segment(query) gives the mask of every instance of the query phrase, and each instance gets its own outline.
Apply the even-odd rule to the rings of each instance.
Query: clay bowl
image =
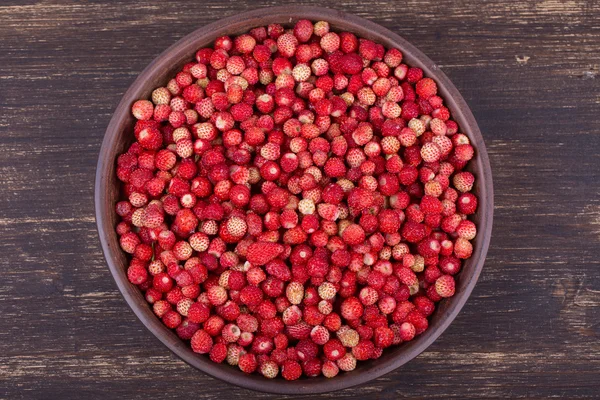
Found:
[[[95,212],[100,240],[107,263],[120,291],[133,311],[145,326],[166,346],[179,357],[194,367],[216,378],[253,390],[283,394],[306,394],[333,391],[364,383],[379,377],[403,365],[425,350],[453,321],[471,294],[483,266],[491,236],[493,212],[493,191],[491,170],[484,142],[474,117],[457,89],[430,59],[400,36],[368,20],[326,8],[290,6],[256,10],[239,14],[200,28],[179,41],[156,58],[139,76],[124,95],[115,112],[106,131],[97,166],[95,186]],[[476,175],[475,192],[479,199],[479,208],[474,220],[478,228],[473,255],[465,264],[459,276],[455,296],[441,302],[431,319],[429,330],[411,342],[387,349],[379,359],[359,363],[355,370],[330,379],[322,377],[289,382],[279,378],[270,380],[258,375],[248,375],[226,364],[214,364],[207,356],[196,354],[155,316],[138,289],[127,281],[127,260],[119,245],[115,229],[117,221],[113,207],[119,198],[119,186],[115,172],[116,159],[132,142],[134,120],[130,113],[130,106],[137,99],[148,98],[154,88],[165,85],[181,66],[192,59],[197,49],[210,44],[219,36],[241,34],[256,26],[279,23],[289,27],[298,19],[327,20],[335,31],[346,30],[380,43],[387,48],[395,47],[402,50],[406,64],[422,68],[426,76],[433,78],[462,132],[468,135],[476,150],[476,158],[469,163],[469,170]]]

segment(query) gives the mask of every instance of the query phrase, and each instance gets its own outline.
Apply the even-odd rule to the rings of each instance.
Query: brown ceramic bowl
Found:
[[[95,207],[97,224],[102,248],[110,270],[122,294],[133,311],[146,327],[173,352],[192,366],[222,380],[253,390],[283,394],[306,394],[333,391],[364,383],[381,376],[405,364],[426,349],[450,324],[464,305],[475,285],[483,266],[491,236],[493,211],[493,192],[491,170],[484,142],[474,117],[456,88],[431,60],[400,36],[370,21],[334,10],[316,7],[289,6],[257,10],[239,14],[200,28],[182,39],[157,57],[139,76],[124,95],[115,112],[106,131],[97,166],[95,188]],[[442,301],[430,321],[429,329],[411,342],[387,349],[379,359],[359,363],[355,370],[330,379],[322,377],[289,382],[279,378],[270,381],[261,376],[244,374],[238,368],[212,362],[205,356],[196,354],[155,316],[137,287],[129,283],[126,275],[127,259],[119,244],[115,229],[117,222],[114,207],[119,198],[119,185],[115,172],[116,157],[132,143],[134,120],[130,112],[130,106],[137,99],[148,98],[154,88],[165,85],[181,66],[192,59],[197,49],[209,45],[219,36],[241,34],[254,27],[277,22],[289,27],[298,19],[325,20],[329,22],[333,30],[346,30],[382,44],[388,48],[396,47],[402,51],[407,64],[422,68],[426,76],[436,79],[440,92],[462,132],[468,135],[476,150],[476,157],[469,164],[469,170],[476,175],[475,192],[479,199],[479,208],[474,220],[478,228],[473,255],[465,264],[458,278],[455,296]]]

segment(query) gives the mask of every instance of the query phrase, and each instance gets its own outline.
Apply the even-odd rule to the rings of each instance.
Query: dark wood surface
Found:
[[[494,175],[496,208],[492,242],[483,273],[468,303],[449,329],[423,355],[372,383],[323,397],[390,399],[402,397],[451,398],[498,397],[600,397],[600,51],[600,3],[592,1],[487,2],[442,0],[401,2],[353,1],[327,4],[370,19],[405,37],[440,65],[468,101],[485,137]],[[120,97],[137,75],[157,54],[197,27],[243,10],[277,4],[265,1],[207,2],[170,1],[110,2],[8,2],[0,4],[0,252],[0,399],[192,398],[211,399],[280,398],[233,387],[204,375],[176,358],[146,330],[127,307],[110,276],[100,250],[93,215],[93,188],[96,159],[104,131]]]

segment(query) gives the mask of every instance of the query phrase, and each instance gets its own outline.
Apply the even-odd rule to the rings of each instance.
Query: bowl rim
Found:
[[[107,127],[100,151],[96,171],[94,194],[97,228],[102,250],[110,271],[120,292],[130,308],[147,329],[178,357],[194,367],[214,377],[247,389],[278,394],[318,394],[348,388],[377,378],[403,365],[417,356],[433,343],[447,328],[461,310],[471,293],[482,270],[491,238],[493,215],[493,187],[490,163],[482,135],[471,111],[462,96],[446,75],[423,53],[403,38],[386,28],[363,18],[332,9],[312,6],[280,6],[258,9],[230,16],[199,28],[181,39],[157,56],[139,75],[123,95]],[[115,144],[129,115],[130,105],[139,98],[145,98],[149,96],[148,82],[164,81],[169,70],[175,65],[192,56],[199,47],[209,44],[216,38],[225,34],[233,35],[242,33],[253,27],[274,23],[290,23],[302,18],[327,21],[338,30],[349,30],[389,47],[400,48],[408,65],[421,67],[425,75],[436,80],[441,95],[461,129],[475,145],[476,158],[470,162],[477,165],[477,187],[479,202],[478,236],[475,241],[473,255],[468,261],[470,273],[464,281],[465,270],[461,272],[459,283],[461,287],[444,311],[437,309],[439,323],[411,342],[404,344],[398,354],[384,355],[380,359],[363,362],[357,370],[339,375],[333,379],[321,378],[302,379],[289,382],[282,379],[269,380],[257,375],[247,375],[227,365],[217,364],[195,353],[154,315],[137,288],[129,283],[119,260],[124,257],[115,239],[114,224],[114,205],[108,192],[109,185],[114,176]]]

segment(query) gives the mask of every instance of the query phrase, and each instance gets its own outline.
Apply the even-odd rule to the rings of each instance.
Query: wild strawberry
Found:
[[[352,320],[357,319],[361,317],[363,312],[363,307],[360,301],[356,297],[352,297],[347,299],[342,302],[340,310],[342,317],[348,320]]]
[[[372,206],[374,202],[373,193],[367,190],[360,188],[352,189],[348,195],[348,205],[353,209],[359,212],[363,210]]]
[[[463,214],[470,215],[475,213],[477,208],[477,204],[478,202],[476,196],[471,193],[462,193],[456,202],[456,205],[459,212]]]
[[[195,333],[191,339],[191,347],[194,352],[202,354],[209,353],[213,345],[213,341],[210,335],[204,330],[200,329]]]
[[[320,285],[318,289],[319,297],[325,300],[332,300],[335,296],[337,292],[335,285],[329,282],[325,282]]]
[[[393,341],[394,334],[392,330],[387,327],[381,326],[374,329],[374,344],[379,348],[385,348],[391,346]]]
[[[139,285],[145,282],[148,278],[148,273],[146,269],[143,265],[131,265],[127,271],[127,276],[129,281],[133,284]]]
[[[293,56],[296,50],[298,43],[298,39],[293,35],[289,33],[285,33],[277,38],[277,46],[280,54],[284,57],[289,58]]]
[[[386,52],[384,57],[384,61],[389,68],[394,68],[398,66],[402,62],[403,56],[401,52],[397,49],[394,48],[390,49]]]
[[[408,322],[405,322],[400,325],[399,331],[399,335],[402,341],[409,341],[413,339],[416,333],[416,331],[415,327],[412,323]]]
[[[287,285],[286,292],[286,296],[290,303],[297,305],[301,303],[304,296],[304,287],[301,283],[297,282],[292,282]]]
[[[137,100],[132,106],[132,113],[135,118],[139,120],[150,120],[152,117],[154,109],[152,102],[145,100]]]
[[[273,379],[278,375],[279,371],[279,369],[276,363],[272,361],[265,361],[260,367],[260,373],[265,377],[269,379]]]
[[[424,225],[411,221],[407,221],[403,224],[401,233],[403,238],[411,243],[416,243],[422,240],[427,234],[426,230]]]
[[[311,334],[310,334],[312,341],[318,345],[322,345],[326,343],[329,339],[329,332],[325,327],[318,325],[320,326],[316,326],[311,330]]]
[[[334,338],[326,342],[323,347],[323,351],[326,358],[331,361],[336,361],[342,358],[346,353],[346,349],[342,344],[339,339]]]
[[[350,224],[342,233],[342,238],[344,242],[350,245],[356,245],[364,242],[365,238],[365,233],[363,229],[360,225],[356,224]]]
[[[234,42],[235,46],[235,49],[239,52],[243,54],[251,53],[256,45],[256,39],[250,35],[244,34],[237,37]]]
[[[430,78],[423,78],[417,82],[415,89],[418,96],[428,99],[433,96],[437,94],[437,86],[435,82]]]
[[[204,304],[198,302],[191,305],[188,310],[188,319],[192,322],[197,323],[201,323],[205,322],[208,318],[210,314],[210,310],[208,306]]]
[[[240,369],[241,370],[246,373],[251,373],[255,371],[258,366],[258,363],[255,355],[251,353],[244,353],[239,356],[239,360],[237,364]]]
[[[430,143],[425,143],[421,149],[420,154],[424,161],[427,162],[434,162],[438,161],[441,155],[441,151],[440,149],[435,143],[429,142]]]
[[[176,329],[177,335],[181,338],[185,340],[190,340],[193,336],[196,331],[200,328],[200,325],[189,321],[188,319],[184,319],[182,323],[178,325]]]
[[[304,43],[309,40],[313,33],[313,25],[311,21],[303,19],[305,20],[299,20],[294,27],[294,34],[300,43]]]
[[[158,150],[162,146],[163,142],[163,136],[157,128],[149,127],[148,128],[142,129],[136,136],[139,144],[144,148],[150,150]]]
[[[152,92],[152,102],[142,100],[134,104],[136,142],[117,161],[117,177],[125,183],[124,194],[129,201],[116,205],[121,221],[117,227],[122,248],[134,256],[128,269],[128,279],[141,287],[156,314],[183,339],[192,339],[193,350],[206,334],[211,342],[203,347],[213,361],[238,365],[248,373],[259,369],[265,376],[276,377],[280,365],[285,379],[298,379],[301,375],[330,377],[355,368],[357,359],[379,358],[384,347],[412,339],[428,327],[428,317],[442,298],[436,287],[460,271],[462,259],[471,257],[477,226],[464,217],[477,211],[473,174],[462,172],[475,153],[467,135],[460,134],[432,79],[423,77],[423,70],[402,64],[402,53],[348,33],[332,33],[328,23],[300,20],[291,32],[277,24],[257,28],[236,38],[218,37],[213,48],[199,49],[195,63],[188,63],[167,85]],[[340,315],[335,310],[334,299],[340,296]],[[316,358],[322,344],[325,359]],[[252,356],[244,356],[243,346],[248,346]],[[290,338],[301,343],[288,348]],[[395,321],[388,329],[387,314]],[[329,339],[330,332],[336,332],[337,339]],[[233,252],[226,244],[237,243]],[[257,183],[261,193],[252,194]]]
[[[160,318],[161,318],[169,311],[171,311],[172,307],[167,301],[163,300],[158,300],[160,301],[156,301],[153,305],[153,312]]]
[[[263,298],[263,293],[259,287],[253,286],[245,286],[240,292],[240,301],[244,304],[250,306],[254,306],[259,305]]]
[[[332,312],[328,314],[327,314],[324,320],[323,319],[323,324],[328,330],[332,332],[336,332],[340,329],[341,325],[341,319],[339,315],[336,313]]]
[[[454,253],[458,258],[462,259],[466,259],[471,257],[473,251],[473,247],[471,243],[466,239],[461,237],[459,237],[456,241],[454,245]]]
[[[449,135],[453,135],[457,133],[458,131],[458,126],[456,122],[451,120],[447,120],[446,123],[447,128],[447,132]],[[431,98],[429,99],[430,103],[433,98]],[[442,102],[440,100],[440,107]]]
[[[342,358],[336,361],[337,364],[340,369],[347,372],[354,370],[356,368],[356,364],[357,360],[351,353],[346,353]]]
[[[241,218],[237,217],[232,217],[227,221],[226,228],[228,233],[235,238],[240,238],[244,236],[247,230],[247,225],[245,221]]]
[[[453,179],[453,183],[456,189],[460,192],[464,193],[469,191],[472,189],[474,181],[474,176],[470,172],[461,172],[454,175]]]
[[[339,372],[339,368],[335,362],[331,361],[326,361],[322,364],[320,373],[322,373],[325,377],[330,378],[335,377]],[[307,373],[307,376],[317,376],[320,374],[316,371],[315,371],[311,373]],[[316,368],[318,360],[311,360],[311,362],[315,363],[315,368]],[[305,370],[309,369],[308,368],[305,364]],[[319,364],[320,366],[320,361]]]
[[[237,317],[236,322],[239,328],[244,332],[256,332],[258,329],[258,320],[254,317],[252,315],[246,314],[241,314]]]
[[[221,363],[226,359],[227,355],[227,345],[223,343],[216,343],[212,348],[209,355],[212,362]]]
[[[241,331],[237,325],[233,324],[228,324],[223,327],[222,334],[222,336],[226,342],[231,343],[236,342],[239,338],[241,334]]]
[[[471,240],[475,238],[476,234],[476,228],[475,224],[471,221],[467,220],[462,220],[456,229],[456,233],[457,233],[459,237],[467,240]],[[136,250],[137,252],[137,247]]]
[[[455,291],[455,282],[453,277],[449,275],[443,275],[435,281],[435,290],[438,295],[444,298],[453,296]]]
[[[398,214],[394,210],[386,209],[381,212],[378,216],[379,228],[382,233],[394,233],[398,232],[401,223]]]
[[[171,94],[167,88],[165,87],[161,87],[156,89],[152,92],[151,98],[152,96],[152,102],[157,105],[168,105],[171,99]],[[141,107],[146,110],[145,111],[149,110],[149,108],[146,109],[147,106],[143,106],[145,107]]]
[[[128,253],[133,254],[137,245],[140,244],[140,240],[138,236],[134,233],[132,231],[121,236],[120,241],[120,245],[123,250]]]
[[[227,300],[228,295],[226,289],[222,287],[217,285],[218,286],[212,286],[208,291],[208,298],[211,304],[216,305],[220,305],[224,304]]]
[[[473,147],[469,144],[460,144],[454,148],[454,153],[457,159],[461,161],[468,161],[472,159],[474,154],[474,152]]]
[[[442,106],[434,110],[431,115],[435,118],[438,118],[444,121],[448,120],[450,116],[450,112],[447,108]]]
[[[178,313],[185,317],[188,316],[188,312],[190,307],[193,303],[194,302],[190,299],[186,298],[180,300],[177,304],[176,308]],[[182,286],[186,286],[184,285],[179,285]]]
[[[372,357],[374,353],[375,349],[373,342],[366,340],[361,340],[358,345],[352,348],[352,355],[358,360],[366,360]]]
[[[281,370],[281,373],[284,379],[291,381],[294,380],[299,379],[302,374],[302,367],[297,361],[288,360],[283,363]]]
[[[338,35],[336,33],[332,32],[328,32],[328,33],[321,37],[320,44],[321,48],[328,53],[331,53],[339,49],[340,43],[340,39]]]
[[[168,311],[162,318],[163,323],[168,327],[172,329],[176,328],[180,325],[181,321],[181,316],[178,312],[174,311]]]

